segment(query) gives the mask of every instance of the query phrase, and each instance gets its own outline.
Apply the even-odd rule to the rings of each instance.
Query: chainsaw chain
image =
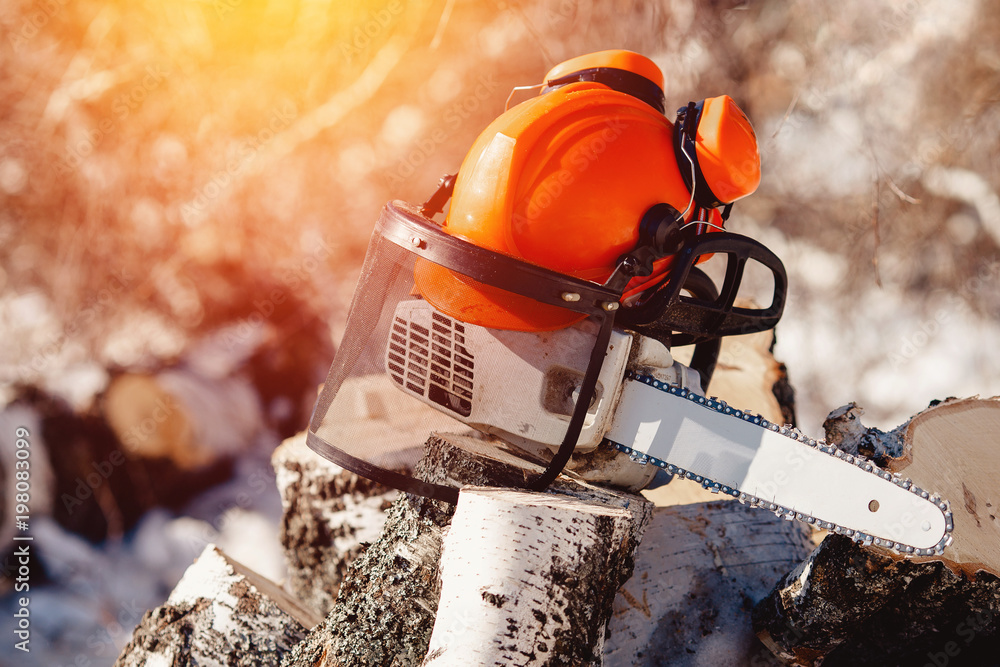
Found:
[[[934,547],[920,548],[880,538],[802,513],[748,494],[615,442],[609,441],[617,450],[627,454],[636,463],[656,465],[670,473],[700,483],[706,490],[731,496],[743,504],[768,510],[788,521],[797,520],[837,534],[846,536],[863,545],[874,545],[903,554],[921,556],[940,554],[952,543],[953,517],[948,501],[917,487],[910,480],[879,468],[866,458],[849,454],[821,439],[817,440],[806,436],[793,427],[778,425],[750,412],[733,408],[715,397],[707,398],[689,390],[658,380],[651,376],[628,371],[625,377],[645,384],[662,391],[684,398],[715,412],[751,423],[856,466],[935,504],[944,514],[946,522],[945,535]]]

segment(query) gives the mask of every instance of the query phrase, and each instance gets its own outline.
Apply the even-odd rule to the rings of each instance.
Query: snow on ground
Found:
[[[9,652],[0,657],[0,665],[15,664],[19,667],[46,667],[111,665],[131,638],[132,631],[146,611],[162,604],[192,562],[210,542],[216,544],[230,557],[273,581],[281,582],[285,575],[284,556],[279,542],[280,501],[269,462],[270,451],[278,442],[262,443],[238,462],[232,480],[197,497],[178,516],[161,509],[150,511],[122,541],[109,540],[96,546],[67,531],[47,517],[32,518],[33,544],[51,581],[37,586],[38,577],[33,575],[30,592],[31,652],[17,655],[16,662],[6,663]],[[0,613],[9,619],[17,609],[17,594],[0,598]],[[259,479],[271,480],[271,484],[261,485]]]

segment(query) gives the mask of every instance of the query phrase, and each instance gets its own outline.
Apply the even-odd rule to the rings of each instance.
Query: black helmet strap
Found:
[[[663,90],[653,81],[631,71],[608,67],[597,67],[577,71],[553,80],[546,81],[545,88],[541,91],[544,93],[574,82],[589,81],[600,83],[620,92],[631,95],[648,104],[661,113],[665,113],[665,103]]]

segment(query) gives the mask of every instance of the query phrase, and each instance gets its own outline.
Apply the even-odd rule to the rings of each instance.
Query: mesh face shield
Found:
[[[479,247],[445,233],[413,207],[398,201],[386,204],[375,227],[348,317],[347,328],[312,416],[306,441],[313,450],[348,470],[401,490],[455,503],[458,487],[428,483],[413,477],[414,466],[423,454],[423,444],[432,433],[456,434],[465,447],[524,468],[524,488],[542,490],[558,475],[579,441],[589,441],[587,433],[596,432],[615,401],[603,391],[612,391],[625,367],[631,337],[612,330],[613,316],[621,292],[545,269]],[[481,288],[478,293],[562,311],[578,323],[556,331],[528,332],[494,329],[467,323],[438,310],[420,295],[414,275],[446,271],[452,279]]]

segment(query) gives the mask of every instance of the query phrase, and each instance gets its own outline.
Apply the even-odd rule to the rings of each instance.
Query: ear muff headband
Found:
[[[627,70],[608,67],[597,67],[577,71],[562,77],[547,81],[542,93],[544,93],[567,84],[582,81],[589,81],[603,84],[614,90],[631,95],[650,105],[662,114],[665,110],[664,92],[657,84],[643,76]]]
[[[688,189],[693,192],[696,203],[703,208],[715,208],[726,204],[713,192],[706,179],[699,164],[696,142],[698,126],[700,122],[704,104],[704,100],[696,103],[692,102],[678,110],[674,128],[673,138],[675,154],[681,175]]]

